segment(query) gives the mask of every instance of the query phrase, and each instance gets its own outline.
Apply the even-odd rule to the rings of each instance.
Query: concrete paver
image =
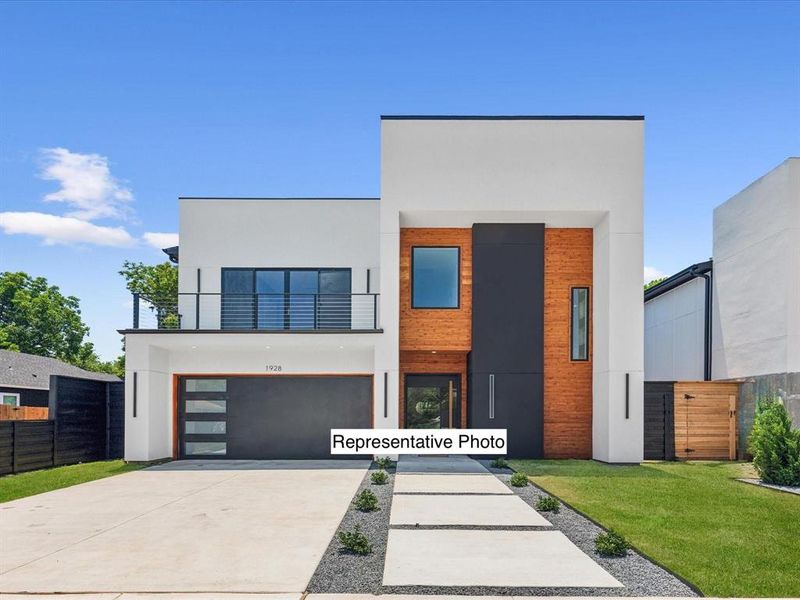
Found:
[[[434,473],[439,474],[468,473],[489,474],[489,471],[478,462],[466,456],[456,455],[449,456],[427,455],[403,455],[397,465],[397,473]]]
[[[260,469],[252,461],[242,470],[233,461],[215,462],[207,470],[194,460],[182,470],[181,463],[121,475],[15,501],[0,505],[0,592],[230,592],[303,592],[369,466],[364,460],[310,465],[299,461],[278,467],[266,460]]]
[[[515,526],[536,526],[545,527],[551,524],[517,495],[394,495],[391,508],[390,525],[430,525]]]
[[[419,585],[430,586],[570,587],[623,587],[620,583],[558,531],[448,530],[392,529],[389,533],[383,580],[383,584],[389,586]]]
[[[500,494],[510,495],[514,493],[496,477],[490,474],[447,474],[443,475],[431,474],[399,473],[396,477],[394,487],[394,493],[442,493],[457,494],[461,493],[468,494]]]

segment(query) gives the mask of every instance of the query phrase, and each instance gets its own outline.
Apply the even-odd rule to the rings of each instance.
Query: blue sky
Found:
[[[40,274],[78,298],[100,355],[111,359],[121,351],[116,329],[130,325],[130,299],[117,272],[124,259],[158,262],[165,257],[156,247],[176,232],[178,195],[264,196],[376,196],[379,192],[379,114],[644,114],[646,118],[646,266],[668,274],[711,256],[711,209],[800,149],[800,3],[432,3],[181,3],[58,3],[0,4],[0,269]]]

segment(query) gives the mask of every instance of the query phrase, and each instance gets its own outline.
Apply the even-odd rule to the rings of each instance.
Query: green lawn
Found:
[[[59,467],[0,477],[0,503],[53,490],[140,469],[148,465],[143,463],[126,463],[121,460],[111,460]]]
[[[711,462],[656,462],[635,466],[613,466],[591,461],[569,460],[511,460],[511,467],[527,474],[537,484],[608,528],[613,528],[622,534],[639,550],[692,583],[708,596],[767,596],[800,597],[800,497],[735,481],[734,477],[753,476],[750,464]]]

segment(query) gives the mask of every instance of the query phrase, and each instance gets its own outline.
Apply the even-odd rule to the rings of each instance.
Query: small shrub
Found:
[[[528,485],[528,479],[526,475],[520,472],[516,472],[511,476],[510,481],[511,485],[517,487],[524,487]]]
[[[368,539],[360,530],[360,526],[355,526],[354,530],[350,531],[340,531],[338,535],[340,542],[345,549],[356,554],[364,555],[368,554],[372,551],[372,547]]]
[[[491,463],[491,467],[500,469],[507,468],[508,468],[508,464],[504,458],[500,457],[499,458],[495,458]]]
[[[375,461],[378,466],[382,469],[389,469],[394,466],[394,462],[388,457],[378,457]]]
[[[556,499],[551,496],[545,496],[538,499],[536,505],[536,509],[540,511],[547,512],[551,512],[558,513],[560,509],[560,502]]]
[[[800,430],[792,428],[791,418],[783,404],[778,399],[760,399],[757,405],[753,427],[749,439],[749,451],[753,457],[753,465],[764,482],[777,485],[800,486]]]
[[[595,539],[595,549],[600,555],[612,557],[622,557],[627,555],[627,551],[630,547],[629,542],[622,536],[612,530],[598,535]]]
[[[379,506],[378,500],[375,494],[370,489],[364,489],[356,498],[354,504],[357,509],[363,512],[369,512],[377,510]]]
[[[382,485],[387,483],[389,478],[386,471],[381,470],[379,471],[375,471],[371,474],[370,478],[372,483],[376,485]]]

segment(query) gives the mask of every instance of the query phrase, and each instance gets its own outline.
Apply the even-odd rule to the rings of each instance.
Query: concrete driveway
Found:
[[[367,470],[368,461],[181,461],[0,504],[0,593],[105,592],[240,592],[277,593],[303,592]]]

